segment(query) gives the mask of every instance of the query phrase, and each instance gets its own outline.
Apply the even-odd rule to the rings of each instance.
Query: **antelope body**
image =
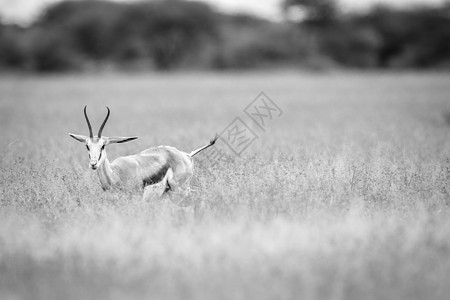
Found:
[[[75,134],[68,134],[73,138],[86,144],[90,159],[89,165],[91,169],[97,170],[101,185],[104,190],[115,188],[127,189],[140,187],[141,188],[158,183],[162,183],[164,188],[164,193],[188,194],[189,190],[189,184],[194,171],[194,165],[193,156],[205,149],[213,145],[217,139],[217,136],[206,145],[194,151],[187,153],[170,146],[160,146],[147,149],[137,154],[117,158],[110,163],[106,153],[105,146],[115,143],[122,143],[132,141],[138,137],[106,137],[102,136],[102,132],[111,112],[107,106],[108,113],[99,130],[97,136],[93,135],[92,128],[87,115],[85,106],[84,113],[89,130],[90,136],[79,135]]]

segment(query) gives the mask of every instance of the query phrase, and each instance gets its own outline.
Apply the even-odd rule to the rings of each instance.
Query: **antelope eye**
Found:
[[[105,146],[104,144],[101,149],[104,150]]]

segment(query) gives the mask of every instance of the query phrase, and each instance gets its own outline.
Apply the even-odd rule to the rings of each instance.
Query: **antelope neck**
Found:
[[[107,156],[106,151],[103,151],[104,159],[103,163],[98,167],[97,172],[103,189],[106,190],[110,189],[116,182],[116,176]]]

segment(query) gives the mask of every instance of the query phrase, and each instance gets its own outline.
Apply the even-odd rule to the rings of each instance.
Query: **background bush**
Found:
[[[169,70],[183,68],[245,69],[250,68],[296,66],[332,66],[358,68],[425,68],[448,67],[450,62],[450,2],[439,6],[421,6],[404,9],[396,9],[385,6],[377,6],[366,12],[356,13],[343,13],[332,0],[285,0],[281,6],[286,11],[286,21],[275,22],[244,14],[221,14],[202,2],[177,0],[122,3],[100,0],[88,1],[72,0],[49,5],[32,24],[26,27],[0,23],[0,68],[4,70],[58,71],[96,69],[108,67],[116,68]],[[293,10],[300,11],[304,17],[295,19],[288,18]]]

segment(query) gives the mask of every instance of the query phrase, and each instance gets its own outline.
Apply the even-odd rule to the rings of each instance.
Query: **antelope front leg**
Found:
[[[162,183],[158,183],[151,185],[149,185],[144,188],[143,197],[143,199],[158,199],[162,197],[164,195],[166,187],[164,183],[160,182]]]

